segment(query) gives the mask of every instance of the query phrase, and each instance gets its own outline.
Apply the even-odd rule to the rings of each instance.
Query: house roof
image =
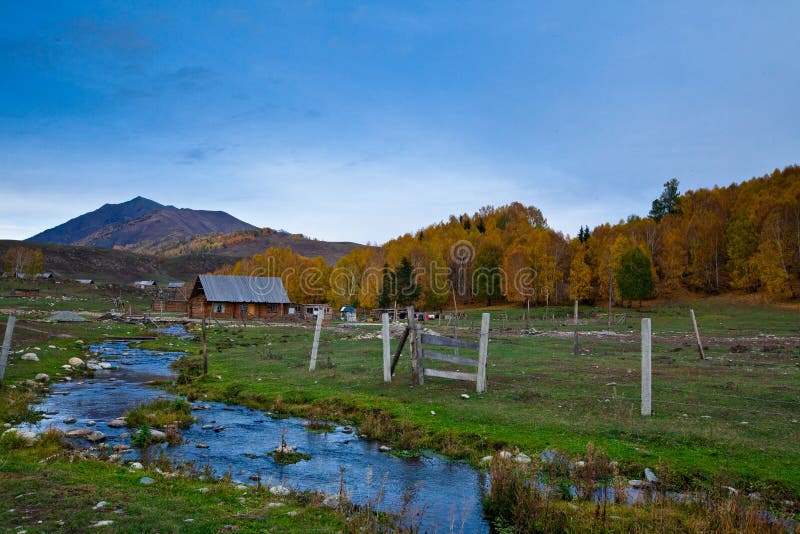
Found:
[[[168,287],[169,288],[180,288],[184,287],[185,283],[183,282],[169,282]]]
[[[142,281],[138,281],[134,282],[134,285],[139,286],[153,286],[157,285],[155,281],[151,280],[140,280]]]
[[[196,282],[192,297],[202,289],[207,300],[211,302],[271,303],[289,304],[290,302],[280,277],[262,277],[219,275],[198,275],[199,288]]]

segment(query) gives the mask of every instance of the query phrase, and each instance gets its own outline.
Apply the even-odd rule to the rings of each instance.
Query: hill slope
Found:
[[[161,209],[149,212],[137,218],[117,224],[110,224],[73,243],[77,245],[104,248],[121,248],[141,252],[149,252],[155,247],[178,243],[187,238],[221,232],[225,233],[256,228],[222,211],[211,211],[184,209]]]
[[[58,277],[67,279],[88,278],[94,279],[98,283],[111,283],[126,284],[143,279],[152,279],[161,283],[174,280],[191,281],[198,274],[214,271],[232,262],[231,258],[217,255],[201,254],[184,255],[171,258],[161,258],[146,254],[139,254],[120,250],[52,244],[38,244],[34,247],[43,251],[44,259],[44,270],[55,273]],[[30,244],[18,241],[0,240],[0,258],[10,247],[21,246],[31,248]]]
[[[155,210],[175,210],[174,206],[166,206],[140,196],[126,202],[118,204],[106,204],[96,210],[79,216],[57,226],[30,237],[26,241],[42,243],[73,244],[110,225],[116,225],[125,223]]]

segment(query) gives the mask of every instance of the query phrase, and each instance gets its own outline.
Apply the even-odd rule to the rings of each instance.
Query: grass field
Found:
[[[212,324],[208,330],[209,377],[195,377],[200,341],[161,337],[142,345],[188,351],[192,356],[182,361],[179,389],[188,395],[240,403],[263,409],[352,422],[364,433],[393,445],[399,455],[427,447],[475,462],[499,449],[520,450],[535,458],[544,449],[558,449],[574,459],[583,458],[590,443],[609,455],[626,478],[641,478],[644,467],[654,468],[666,488],[728,493],[723,486],[761,495],[760,508],[796,516],[800,492],[800,359],[800,313],[796,309],[750,305],[721,298],[649,308],[613,310],[619,322],[608,328],[602,310],[581,307],[580,356],[572,356],[572,327],[565,319],[571,308],[536,309],[526,321],[520,309],[470,309],[458,329],[458,337],[475,339],[481,311],[493,313],[486,394],[476,395],[473,383],[427,378],[423,387],[411,387],[410,360],[405,352],[391,384],[382,383],[381,343],[378,324],[343,328],[335,320],[324,327],[317,370],[308,372],[313,325],[227,326]],[[0,496],[16,504],[0,510],[0,526],[23,526],[29,531],[83,530],[94,521],[112,519],[116,530],[176,531],[188,527],[218,532],[230,524],[243,531],[341,531],[363,523],[338,513],[320,511],[308,496],[292,496],[281,509],[269,509],[269,495],[244,495],[229,484],[189,479],[156,478],[155,486],[140,486],[139,474],[94,460],[72,462],[56,449],[10,449],[0,442]],[[26,409],[35,392],[17,385],[43,371],[56,378],[69,356],[85,357],[85,345],[108,336],[139,336],[145,327],[114,323],[49,324],[24,317],[15,330],[13,350],[33,350],[41,362],[12,361],[0,392],[0,423],[16,423],[37,416]],[[617,508],[612,512],[620,518],[605,531],[657,530],[664,513],[676,519],[668,524],[691,530],[692,517],[703,517],[702,511],[679,508]],[[640,366],[639,321],[646,316],[653,320],[653,417],[639,416]],[[568,508],[562,503],[560,509],[578,532],[594,521],[592,507]],[[696,310],[708,360],[699,359],[688,314],[689,305]],[[90,292],[79,309],[105,311],[107,295],[95,299]],[[433,320],[424,327],[443,334],[452,334],[453,326]],[[49,299],[25,300],[27,310],[49,310]],[[175,517],[164,517],[155,501],[167,503]],[[102,512],[91,509],[100,499],[111,503]],[[84,298],[81,287],[70,298]],[[39,460],[54,454],[58,456],[44,464]],[[457,368],[436,362],[436,368]]]
[[[628,315],[627,325],[581,327],[581,356],[572,356],[571,326],[553,326],[552,320],[531,321],[527,326],[551,332],[539,335],[520,335],[519,310],[510,312],[503,331],[499,318],[494,320],[489,353],[487,393],[475,396],[472,383],[427,378],[424,387],[411,387],[409,358],[404,355],[391,385],[382,383],[380,339],[362,339],[378,331],[377,327],[341,328],[332,325],[324,328],[317,372],[307,372],[312,333],[311,328],[287,327],[247,328],[209,328],[210,376],[183,387],[185,392],[303,414],[330,411],[332,417],[352,418],[361,424],[376,407],[396,421],[379,436],[408,449],[430,446],[452,455],[476,459],[500,447],[518,448],[531,455],[553,447],[577,458],[591,442],[617,460],[630,478],[640,478],[644,467],[653,467],[674,489],[722,485],[759,493],[773,501],[796,500],[800,490],[800,423],[800,350],[796,336],[800,315],[790,310],[745,306],[727,307],[711,302],[694,304],[707,349],[705,361],[698,357],[686,306],[674,305],[652,310],[615,310]],[[640,315],[651,315],[656,339],[653,349],[653,417],[640,416],[640,349],[638,327]],[[449,333],[453,330],[434,321],[425,324],[436,332]],[[477,309],[462,324],[477,326]],[[476,337],[476,331],[461,328],[459,337]],[[436,368],[455,368],[436,361]],[[198,344],[186,347],[197,354]],[[593,335],[598,330],[616,332]]]

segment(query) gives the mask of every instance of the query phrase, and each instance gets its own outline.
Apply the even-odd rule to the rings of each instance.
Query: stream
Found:
[[[184,444],[171,447],[161,446],[173,462],[193,462],[200,470],[207,465],[218,478],[229,472],[237,484],[282,485],[300,490],[313,490],[333,494],[339,491],[342,469],[347,493],[355,504],[374,503],[379,510],[403,513],[408,520],[420,526],[420,532],[489,532],[489,526],[482,514],[481,500],[487,485],[486,476],[466,463],[427,453],[418,458],[401,458],[379,450],[379,442],[358,437],[356,429],[337,427],[330,433],[317,433],[305,430],[303,418],[276,419],[260,411],[237,405],[212,402],[195,402],[192,406],[196,421],[183,432]],[[130,346],[130,341],[107,341],[91,347],[91,351],[99,354],[98,359],[112,364],[112,369],[95,371],[93,378],[54,383],[49,393],[33,409],[44,412],[44,418],[26,429],[41,432],[52,426],[61,429],[85,428],[91,420],[95,423],[92,429],[103,432],[110,446],[130,443],[121,434],[130,432],[129,428],[112,428],[107,425],[137,405],[168,395],[146,383],[175,377],[169,365],[183,353],[145,350]],[[267,454],[279,445],[284,431],[287,443],[310,455],[312,459],[289,465],[278,465]],[[126,459],[136,459],[135,449]]]

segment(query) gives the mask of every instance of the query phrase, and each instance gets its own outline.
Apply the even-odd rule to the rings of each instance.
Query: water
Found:
[[[199,467],[209,466],[218,477],[229,472],[238,483],[256,484],[252,478],[259,477],[262,484],[280,484],[301,490],[315,490],[330,493],[338,493],[342,467],[347,492],[355,504],[378,503],[381,510],[398,512],[403,508],[404,496],[414,495],[407,512],[420,514],[419,523],[423,532],[489,532],[489,527],[482,515],[481,499],[487,486],[486,477],[463,462],[453,461],[431,454],[418,458],[401,458],[379,451],[379,443],[361,438],[338,427],[331,433],[308,432],[299,418],[274,419],[261,412],[241,406],[210,402],[194,404],[196,421],[185,433],[183,445],[163,449],[174,461],[192,461]],[[113,364],[114,369],[95,371],[95,378],[54,383],[51,392],[33,409],[52,414],[29,428],[40,432],[53,425],[63,430],[84,426],[89,420],[97,422],[93,429],[103,431],[110,446],[130,441],[118,436],[131,430],[110,428],[107,424],[137,405],[165,396],[163,392],[146,385],[148,381],[173,378],[168,365],[182,353],[152,351],[131,347],[128,342],[110,341],[91,347],[102,359]],[[296,447],[297,451],[312,455],[310,460],[283,466],[276,464],[267,454],[278,446],[284,431],[287,443]],[[203,429],[203,425],[224,426],[224,430]],[[63,423],[69,417],[77,420],[72,425]],[[208,449],[198,448],[198,444],[208,445]]]

